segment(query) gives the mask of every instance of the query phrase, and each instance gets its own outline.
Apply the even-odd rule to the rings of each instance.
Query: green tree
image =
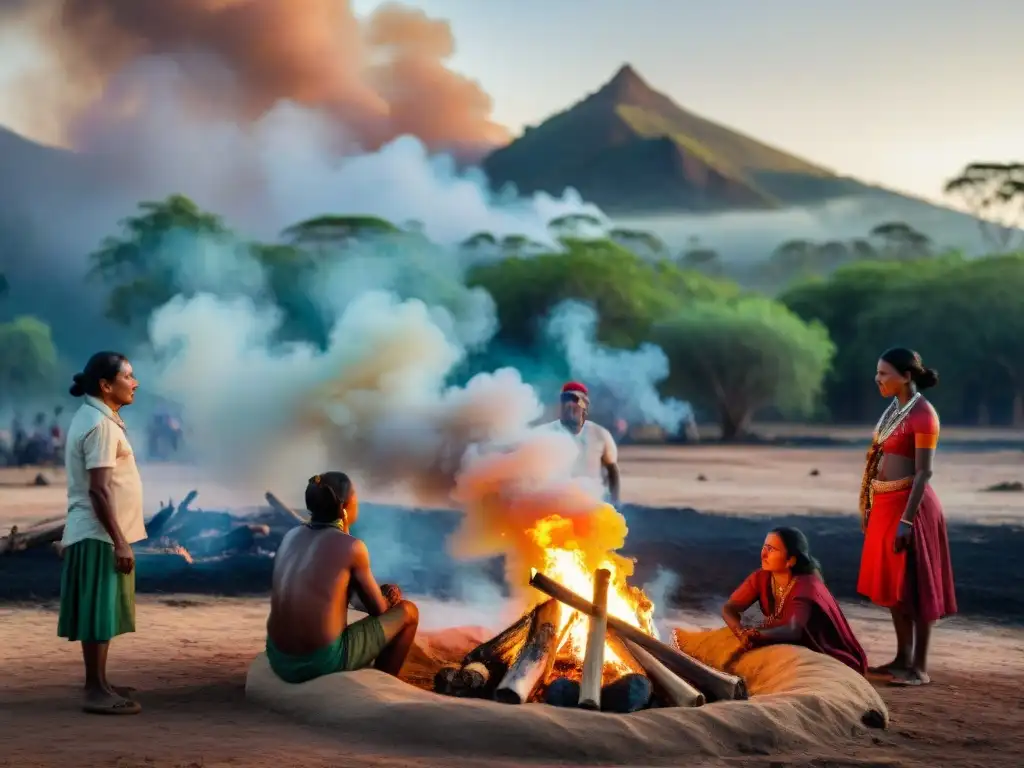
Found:
[[[792,287],[780,295],[780,300],[805,321],[820,321],[827,329],[838,350],[826,380],[825,402],[832,418],[840,421],[859,422],[874,419],[878,412],[877,392],[873,382],[873,373],[878,354],[889,346],[913,344],[911,339],[929,325],[928,317],[942,305],[937,295],[925,308],[924,281],[944,275],[964,260],[956,254],[945,257],[908,262],[894,261],[856,261],[837,270],[828,278],[815,277]],[[915,299],[923,308],[907,303],[917,291],[922,295]],[[882,310],[893,312],[888,322],[881,322]],[[869,324],[865,319],[873,312],[878,317]],[[948,314],[943,320],[947,327],[953,316]]]
[[[564,239],[565,252],[542,254],[525,258],[514,257],[476,266],[469,271],[469,284],[486,289],[495,300],[500,324],[499,341],[512,347],[529,348],[539,339],[540,324],[550,311],[563,300],[574,299],[594,306],[600,318],[598,336],[603,342],[627,346],[638,343],[656,320],[666,317],[687,301],[734,296],[740,290],[733,284],[684,270],[669,262],[651,263],[611,240],[584,240]]]
[[[681,266],[687,269],[697,270],[707,274],[718,276],[724,274],[724,266],[720,255],[716,250],[702,245],[699,238],[693,236],[688,239],[687,246],[679,255],[678,260]]]
[[[7,400],[35,393],[41,388],[53,384],[57,369],[57,355],[49,326],[38,319],[30,316],[22,316],[0,325],[0,404]]]
[[[812,411],[835,350],[824,326],[817,322],[805,322],[778,302],[759,296],[746,296],[728,301],[694,302],[655,328],[654,339],[669,357],[671,372],[664,388],[668,393],[718,412],[723,440],[733,440],[747,432],[755,413],[771,405],[787,415],[803,415]]]
[[[1020,229],[1024,219],[1024,163],[976,163],[968,164],[961,173],[946,183],[945,188],[946,195],[957,197],[978,220],[982,235],[992,248],[999,253],[1012,251],[1019,242],[1024,242],[1024,232]]]
[[[604,222],[595,215],[574,213],[557,217],[548,222],[548,229],[555,237],[582,237],[589,233],[600,231],[604,226]]]
[[[611,229],[608,235],[610,240],[639,255],[649,258],[663,259],[667,257],[669,251],[667,246],[663,240],[655,234],[642,230],[622,228]]]
[[[497,249],[498,241],[496,237],[490,232],[478,232],[465,239],[460,245],[461,248],[468,250],[475,250],[485,248]]]
[[[202,210],[189,198],[174,194],[163,201],[139,203],[137,215],[122,220],[120,235],[106,238],[98,249],[89,255],[91,265],[90,276],[108,286],[107,315],[118,323],[128,326],[145,321],[155,308],[166,302],[176,294],[178,265],[170,251],[177,237],[195,237],[226,238],[230,232],[219,217]]]
[[[897,260],[912,260],[932,256],[932,244],[930,238],[904,222],[895,221],[880,224],[873,228],[870,235],[880,241],[881,247],[880,251],[882,258]]]
[[[374,236],[399,234],[402,230],[389,221],[375,216],[359,215],[336,215],[330,214],[308,219],[286,228],[282,234],[292,245],[307,246],[342,246],[356,240]]]
[[[917,279],[893,287],[884,301],[876,303],[861,317],[860,328],[863,338],[879,337],[898,328],[903,344],[916,348],[930,365],[940,370],[943,385],[930,395],[943,412],[958,419],[987,422],[992,411],[1001,412],[1000,421],[1024,427],[1024,306],[1019,298],[1024,294],[1024,255],[1003,255],[971,260],[948,260],[942,268],[918,273]]]

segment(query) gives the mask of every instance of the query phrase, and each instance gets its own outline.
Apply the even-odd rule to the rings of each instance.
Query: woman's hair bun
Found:
[[[925,389],[935,387],[939,382],[939,376],[937,370],[930,368],[925,368],[913,378],[918,389]]]
[[[74,397],[81,397],[85,394],[84,381],[85,377],[83,373],[76,373],[72,378],[73,383],[69,390],[70,395]]]

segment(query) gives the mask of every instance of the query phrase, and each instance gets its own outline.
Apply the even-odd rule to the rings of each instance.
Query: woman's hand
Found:
[[[907,551],[911,548],[913,536],[913,529],[912,525],[901,520],[897,529],[894,544],[894,553],[899,554]]]
[[[759,637],[759,631],[755,628],[744,628],[739,638],[744,650],[748,651],[753,649]]]

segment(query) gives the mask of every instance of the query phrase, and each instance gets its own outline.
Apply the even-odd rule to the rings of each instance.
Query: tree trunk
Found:
[[[736,408],[722,407],[720,413],[721,439],[726,442],[736,440],[747,434],[751,420],[751,414],[749,410]]]

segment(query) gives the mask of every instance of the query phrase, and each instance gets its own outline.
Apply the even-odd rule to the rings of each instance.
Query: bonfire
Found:
[[[593,558],[573,535],[573,521],[556,514],[543,518],[525,532],[539,549],[541,566],[532,568],[529,583],[533,590],[533,605],[512,625],[465,656],[460,665],[440,669],[434,681],[435,691],[447,695],[490,699],[513,704],[541,701],[555,705],[628,712],[655,706],[700,706],[709,700],[747,698],[742,679],[717,671],[659,641],[654,621],[654,604],[642,590],[627,584],[633,563],[612,552],[599,559],[592,571]]]

